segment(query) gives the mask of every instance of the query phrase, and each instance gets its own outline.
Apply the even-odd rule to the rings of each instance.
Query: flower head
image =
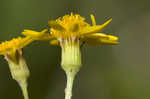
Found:
[[[22,48],[23,48],[27,45],[33,41],[33,39],[31,37],[27,36],[25,37],[21,37],[13,38],[12,40],[3,42],[0,45],[0,55],[4,55],[9,65],[10,73],[11,71],[12,78],[18,82],[23,92],[23,94],[25,98],[25,99],[29,99],[28,97],[27,84],[27,80],[30,74],[30,73],[25,60],[23,56]]]
[[[9,55],[14,61],[16,58],[16,51],[19,50],[20,50],[31,42],[33,41],[30,37],[26,36],[28,37],[18,37],[13,39],[9,41],[5,41],[0,44],[0,54],[6,56],[8,53]]]
[[[90,45],[109,44],[114,44],[112,45],[118,44],[118,37],[112,35],[108,35],[103,33],[100,33],[102,29],[108,25],[112,20],[113,19],[110,19],[103,24],[101,25],[96,25],[96,23],[95,18],[93,14],[91,14],[92,25],[88,24],[85,20],[86,19],[78,14],[75,14],[71,13],[70,15],[66,15],[55,20],[50,20],[48,23],[50,27],[50,32],[49,34],[47,30],[40,31],[42,32],[38,32],[31,30],[25,30],[21,33],[23,34],[32,38],[32,39],[39,40],[50,40],[50,44],[56,45],[60,45],[62,49],[62,60],[61,65],[66,64],[70,65],[71,64],[75,65],[75,62],[77,65],[81,65],[81,58],[78,57],[81,57],[80,52],[80,45],[84,43]],[[75,55],[74,56],[74,57],[71,56]],[[69,56],[71,57],[68,57]]]
[[[72,39],[80,39],[80,43],[84,42],[85,43],[89,45],[109,44],[115,45],[118,44],[118,37],[112,35],[108,35],[103,33],[100,33],[102,29],[108,25],[112,20],[113,19],[110,19],[103,24],[101,25],[96,25],[96,22],[93,14],[91,14],[92,25],[88,24],[85,20],[86,19],[78,14],[75,14],[71,13],[70,15],[66,15],[55,20],[50,20],[48,23],[50,27],[50,32],[48,35],[47,30],[44,30],[40,32],[38,32],[31,30],[23,30],[25,31],[21,33],[27,36],[31,36],[33,38],[37,40],[51,40],[50,43],[50,44],[55,45],[59,45],[62,41]]]
[[[83,42],[90,45],[107,44],[118,44],[118,38],[115,36],[111,35],[107,35],[103,33],[99,33],[102,29],[110,23],[112,19],[108,20],[108,21],[101,25],[96,25],[96,23],[95,19],[93,15],[91,15],[92,24],[93,24],[92,26],[85,21],[85,19],[78,14],[75,14],[71,13],[71,15],[66,15],[54,21],[49,21],[50,29],[51,35],[53,36],[53,40],[49,43],[54,44],[60,44],[60,45],[62,49],[62,58],[61,63],[62,67],[66,73],[67,77],[67,84],[65,92],[65,99],[71,99],[72,94],[72,90],[73,82],[75,76],[80,69],[82,63],[81,62],[81,56],[80,47]]]
[[[49,21],[49,24],[51,28],[50,31],[51,31],[51,35],[56,39],[54,39],[50,42],[53,44],[58,44],[58,41],[56,40],[62,40],[76,38],[80,39],[80,42],[86,42],[84,43],[92,45],[103,44],[118,44],[118,38],[116,36],[108,35],[107,35],[103,33],[97,33],[99,32],[106,26],[110,23],[112,19],[109,19],[108,21],[101,25],[96,25],[96,23],[95,19],[93,15],[91,15],[92,24],[93,24],[92,26],[85,21],[85,18],[81,17],[79,14],[75,14],[71,13],[71,15],[66,15],[60,18],[59,18],[55,21]]]

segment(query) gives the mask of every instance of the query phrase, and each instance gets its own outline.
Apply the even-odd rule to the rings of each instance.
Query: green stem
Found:
[[[25,81],[21,82],[20,81],[20,86],[22,90],[24,97],[24,99],[29,99],[27,88],[27,82]]]
[[[72,95],[73,82],[75,77],[75,74],[71,72],[70,72],[68,73],[67,74],[67,83],[65,91],[65,99],[71,99]]]

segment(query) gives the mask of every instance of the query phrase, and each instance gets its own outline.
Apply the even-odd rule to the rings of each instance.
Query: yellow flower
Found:
[[[26,37],[18,37],[13,39],[9,41],[2,42],[0,45],[0,55],[4,55],[9,65],[10,71],[13,79],[17,81],[19,84],[23,92],[23,94],[25,98],[25,99],[29,99],[27,89],[27,78],[28,78],[30,73],[27,66],[26,62],[22,54],[23,52],[22,53],[22,48],[23,48],[27,45],[33,41],[34,40],[30,37],[28,36]]]
[[[112,35],[108,35],[103,33],[100,33],[101,30],[109,24],[112,20],[113,19],[110,19],[103,24],[101,25],[96,25],[96,22],[93,14],[91,14],[92,26],[85,21],[85,18],[81,17],[79,14],[75,14],[71,13],[71,15],[66,15],[57,19],[58,20],[52,20],[48,22],[50,26],[50,33],[49,35],[46,29],[42,30],[44,31],[38,32],[31,30],[23,30],[25,31],[21,33],[27,36],[31,36],[33,38],[37,40],[51,40],[50,43],[50,44],[55,45],[59,45],[62,40],[74,38],[80,39],[80,43],[84,43],[83,42],[89,45],[107,44],[110,44],[115,45],[119,43],[118,41],[118,37]]]
[[[85,43],[90,45],[105,44],[118,44],[118,38],[116,36],[108,35],[107,35],[103,33],[99,33],[102,29],[110,23],[112,19],[108,20],[108,21],[101,25],[96,25],[96,22],[94,17],[91,13],[91,19],[93,24],[92,26],[86,22],[84,18],[77,14],[75,14],[75,15],[71,13],[71,15],[66,15],[61,18],[59,18],[55,21],[49,21],[49,24],[51,28],[50,31],[51,31],[51,35],[55,38],[49,43],[54,44],[59,44],[61,38],[61,40],[72,38],[76,38],[80,39],[80,42],[85,42]]]
[[[16,50],[20,50],[31,42],[34,41],[29,37],[28,36],[26,37],[22,38],[24,37],[18,37],[13,39],[9,41],[2,42],[0,45],[0,54],[5,56],[8,52],[8,54],[12,54],[12,55],[16,53]]]
[[[91,15],[92,24],[93,24],[92,26],[86,22],[84,18],[77,14],[75,14],[71,13],[71,15],[66,15],[61,18],[59,18],[55,21],[50,21],[48,22],[50,26],[50,35],[54,36],[53,37],[53,40],[49,43],[54,44],[60,44],[60,45],[62,49],[62,58],[61,63],[62,67],[66,73],[67,77],[67,84],[65,92],[65,99],[71,99],[73,83],[75,76],[80,69],[82,63],[81,62],[81,55],[80,48],[81,44],[85,42],[85,43],[90,45],[105,44],[118,44],[118,39],[116,36],[108,35],[101,33],[99,33],[102,29],[110,23],[112,19],[108,20],[108,21],[101,25],[96,25],[96,23],[95,19],[93,15]]]
[[[70,65],[71,64],[81,65],[81,61],[79,57],[81,57],[80,53],[80,45],[84,43],[90,45],[107,44],[111,44],[113,45],[118,44],[118,37],[112,35],[108,35],[103,33],[100,33],[101,30],[109,24],[112,20],[113,19],[110,19],[103,24],[101,25],[96,25],[96,22],[93,14],[91,14],[92,25],[88,24],[85,20],[85,18],[80,16],[79,14],[75,14],[71,13],[70,15],[66,15],[55,20],[50,20],[48,23],[50,27],[50,33],[47,33],[47,30],[44,30],[40,32],[38,32],[31,30],[24,30],[24,32],[22,32],[24,35],[32,37],[33,39],[40,40],[50,40],[50,44],[56,45],[60,45],[62,49],[62,60],[61,64],[66,66],[66,64]],[[72,55],[76,56],[75,57],[71,57]],[[71,54],[72,53],[73,53],[75,54]],[[79,50],[77,50],[78,48]],[[66,55],[67,57],[65,57]],[[70,57],[68,57],[69,55]],[[74,48],[76,49],[73,49]]]
[[[109,24],[112,20],[113,19],[110,19],[103,24],[101,25],[96,25],[96,21],[95,20],[94,15],[91,14],[92,25],[88,24],[85,20],[85,18],[80,16],[79,14],[75,14],[71,13],[70,15],[66,15],[55,20],[52,20],[48,22],[48,23],[50,27],[50,33],[46,33],[47,31],[36,32],[36,31],[29,30],[25,30],[23,33],[24,35],[29,36],[36,40],[50,40],[50,44],[56,45],[60,45],[62,49],[62,56],[61,65],[62,67],[65,71],[67,76],[67,84],[65,92],[66,93],[65,98],[66,99],[71,99],[72,94],[72,90],[74,78],[77,73],[80,69],[82,63],[81,62],[81,55],[80,48],[83,43],[85,43],[89,45],[108,44],[114,44],[112,45],[118,44],[118,37],[112,35],[108,35],[103,33],[100,33],[101,30]]]
[[[75,14],[71,13],[70,15],[66,15],[55,20],[50,20],[48,23],[50,27],[50,32],[49,34],[47,30],[40,31],[42,32],[38,32],[31,30],[23,30],[25,31],[21,33],[25,35],[26,36],[28,36],[35,40],[50,40],[50,44],[56,45],[60,45],[62,49],[62,59],[61,63],[63,67],[68,69],[68,67],[70,67],[70,65],[76,65],[81,66],[81,61],[80,46],[84,43],[90,45],[107,44],[111,44],[113,45],[118,44],[118,37],[112,35],[108,35],[103,33],[100,33],[101,30],[109,24],[112,20],[113,19],[110,19],[103,24],[101,25],[96,25],[96,22],[93,14],[91,14],[92,25],[88,24],[85,20],[85,18],[80,16],[79,14]],[[69,68],[68,72],[71,69]],[[78,71],[78,70],[79,69],[75,70]]]

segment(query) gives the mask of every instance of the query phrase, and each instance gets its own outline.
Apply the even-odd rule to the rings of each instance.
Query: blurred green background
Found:
[[[112,23],[107,27],[105,28],[103,32],[113,34],[120,38],[120,45],[114,46],[109,45],[92,47],[88,46],[84,46],[82,49],[83,62],[83,66],[76,78],[73,90],[73,99],[150,99],[150,43],[149,45],[150,39],[150,1],[148,0],[0,0],[0,41],[9,40],[14,37],[16,37],[25,29],[33,29],[39,31],[47,27],[48,20],[57,18],[71,12],[78,13],[85,17],[89,23],[90,21],[90,14],[93,13],[96,18],[97,24],[102,24],[111,16],[113,19]],[[31,75],[29,79],[29,91],[30,99],[64,99],[64,91],[66,80],[65,73],[60,67],[60,63],[61,51],[60,47],[52,46],[47,43],[39,42],[35,42],[28,46],[24,49],[25,57],[31,72]],[[12,80],[7,63],[1,55],[0,57],[0,99],[23,99],[21,91],[16,81]]]

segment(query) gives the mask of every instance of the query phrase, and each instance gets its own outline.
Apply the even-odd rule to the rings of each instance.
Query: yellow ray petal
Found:
[[[45,29],[40,32],[39,32],[32,30],[25,29],[22,33],[23,35],[28,36],[35,37],[39,37],[43,35],[45,35],[43,34],[49,30]]]
[[[117,41],[110,40],[104,39],[100,38],[102,39],[96,39],[90,38],[84,42],[86,43],[86,44],[94,46],[97,45],[116,45],[120,43]]]
[[[40,32],[39,32],[32,30],[24,30],[22,33],[23,35],[28,36],[35,40],[51,40],[49,39],[53,38],[51,34],[47,33],[45,33],[49,30],[45,29],[43,30]]]
[[[92,25],[96,25],[96,21],[94,15],[93,14],[89,15],[91,16]]]
[[[83,35],[86,34],[99,32],[105,27],[113,20],[111,19],[109,19],[109,20],[104,23],[105,24],[99,25],[89,26],[86,28],[85,28],[81,31]]]
[[[107,35],[109,41],[110,40],[117,41],[118,39],[118,37],[111,35]]]
[[[59,45],[59,41],[55,39],[53,41],[52,39],[49,43],[52,45]]]
[[[87,38],[108,38],[108,36],[106,34],[102,33],[95,33],[91,34],[88,34],[83,37]]]
[[[116,40],[103,39],[100,39],[101,44],[110,45],[116,45],[120,43]]]
[[[118,40],[118,38],[116,36],[108,35],[103,36],[99,35],[97,37],[97,33],[96,35],[89,36],[86,38],[85,39],[85,43],[89,45],[95,45],[104,44],[115,45],[119,43]]]
[[[31,37],[28,36],[22,39],[22,45],[21,43],[18,49],[22,49],[23,48],[29,44],[34,41]]]

